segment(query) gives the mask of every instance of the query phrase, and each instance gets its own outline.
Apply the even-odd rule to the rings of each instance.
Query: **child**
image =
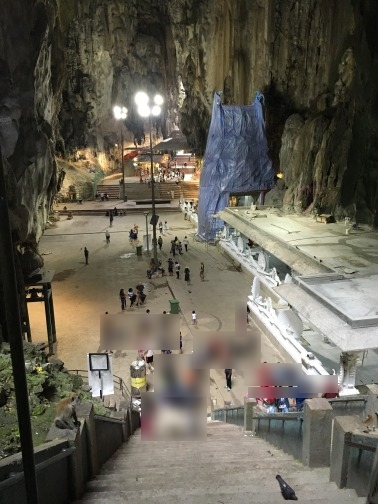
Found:
[[[197,315],[194,309],[192,312],[192,324],[196,326],[197,324]]]

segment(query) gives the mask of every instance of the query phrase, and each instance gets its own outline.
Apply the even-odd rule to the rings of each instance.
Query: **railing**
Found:
[[[54,437],[61,435],[62,439],[55,439],[35,448],[35,456],[39,498],[39,504],[64,504],[81,498],[85,489],[86,482],[97,475],[102,464],[112,456],[117,450],[134,432],[140,425],[140,415],[129,410],[119,414],[119,419],[93,415],[93,404],[82,404],[83,416],[78,415],[83,419],[80,428],[75,431],[69,431],[69,438],[65,430],[50,435]],[[0,460],[0,504],[24,504],[28,502],[23,482],[24,476],[22,465],[22,454],[17,454]]]
[[[131,399],[131,391],[126,385],[125,381],[120,377],[116,375],[113,375],[114,388],[120,392],[122,396],[125,400],[130,401]],[[82,378],[84,382],[88,383],[88,371],[86,370],[82,370],[78,369],[80,370],[67,370],[71,373],[74,373]]]
[[[221,421],[239,426],[244,426],[244,406],[239,406],[237,407],[230,407],[218,409],[213,411],[212,419]]]

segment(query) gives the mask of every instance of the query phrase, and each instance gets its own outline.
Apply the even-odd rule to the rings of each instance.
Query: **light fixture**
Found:
[[[124,180],[125,176],[124,169],[124,140],[123,136],[122,123],[120,123],[121,127],[121,161],[122,181],[122,185],[121,183],[122,191],[122,200],[125,201],[125,185]],[[115,119],[119,121],[123,121],[126,119],[128,111],[126,107],[114,106],[113,108],[113,112]],[[114,145],[117,146],[117,144]]]
[[[154,161],[153,159],[152,138],[152,116],[156,117],[160,115],[162,111],[161,107],[164,102],[163,97],[159,94],[155,95],[153,99],[153,105],[149,106],[150,98],[144,91],[138,91],[135,96],[135,102],[137,106],[137,110],[139,115],[144,118],[149,118],[150,148],[151,195],[152,197],[152,214],[151,223],[153,227],[153,240],[152,240],[155,268],[158,268],[156,230],[156,226],[159,218],[156,214],[155,197]],[[148,227],[147,229],[147,248],[148,246]],[[147,215],[146,217],[146,228],[147,226]]]

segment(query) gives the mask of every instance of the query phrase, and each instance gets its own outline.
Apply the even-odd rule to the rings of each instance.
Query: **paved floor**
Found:
[[[113,313],[121,313],[118,296],[120,288],[135,287],[140,280],[148,285],[147,307],[133,308],[133,312],[143,312],[148,306],[152,313],[161,313],[170,308],[169,301],[174,295],[180,302],[184,353],[191,353],[193,340],[198,330],[234,330],[234,310],[236,301],[245,302],[251,288],[251,279],[243,273],[238,273],[217,248],[193,241],[194,229],[190,223],[183,218],[183,214],[171,212],[159,218],[168,221],[170,228],[167,235],[163,236],[163,249],[160,257],[165,263],[169,256],[169,243],[176,235],[182,240],[186,234],[190,241],[189,250],[179,258],[182,274],[185,266],[189,266],[191,273],[191,285],[186,285],[183,278],[166,277],[148,281],[145,272],[150,258],[136,256],[128,238],[129,229],[135,224],[144,230],[145,218],[143,214],[115,218],[111,229],[106,216],[75,216],[73,220],[61,219],[56,226],[47,230],[40,243],[40,253],[44,256],[46,269],[55,271],[53,290],[58,342],[57,355],[68,369],[86,369],[86,353],[99,350],[99,316],[106,311]],[[217,407],[222,407],[225,401],[242,405],[245,389],[242,376],[234,371],[234,384],[231,393],[224,389],[225,381],[223,370],[212,370],[211,375],[211,396],[216,399]],[[33,341],[46,340],[42,303],[29,306]],[[113,354],[114,373],[128,381],[130,364],[137,353],[124,351]],[[269,362],[285,361],[264,337],[262,344],[262,358]],[[200,282],[199,271],[201,261],[205,264],[206,282]],[[191,313],[194,308],[198,315],[198,328],[191,326]],[[89,251],[89,266],[85,265],[83,250],[86,245]],[[109,246],[105,244],[105,232],[108,228],[111,235],[111,242]]]

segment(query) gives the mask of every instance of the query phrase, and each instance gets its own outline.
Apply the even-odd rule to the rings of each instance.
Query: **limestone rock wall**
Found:
[[[147,125],[137,116],[133,101],[134,93],[142,88],[152,94],[159,91],[167,98],[163,117],[154,123],[153,136],[166,135],[174,125],[179,125],[197,152],[204,151],[214,91],[223,91],[225,103],[250,104],[257,90],[265,93],[268,142],[275,169],[284,173],[285,188],[275,192],[274,201],[280,196],[286,209],[292,211],[310,210],[314,205],[339,216],[350,215],[359,221],[377,224],[378,153],[377,148],[377,81],[378,3],[374,0],[235,0],[117,0],[1,0],[0,8],[0,142],[5,160],[12,220],[18,241],[37,241],[43,231],[53,196],[64,178],[53,154],[75,156],[78,151],[89,150],[102,167],[111,166],[121,127],[112,117],[112,106],[117,103],[129,107],[124,133],[129,141],[143,138]]]
[[[176,74],[176,60],[170,25],[164,6],[164,2],[153,1],[141,2],[137,0],[81,0],[77,5],[77,10],[74,18],[65,34],[66,46],[66,80],[63,92],[63,104],[60,114],[60,124],[65,150],[72,151],[77,148],[88,147],[107,152],[119,138],[121,125],[115,122],[112,109],[115,104],[127,106],[128,114],[123,131],[126,138],[133,141],[135,136],[140,142],[144,134],[147,123],[139,118],[133,101],[135,93],[139,90],[146,90],[151,96],[160,92],[166,99],[163,117],[154,121],[154,135],[162,134],[166,135],[171,119],[174,115],[178,94],[178,84]]]
[[[287,210],[302,211],[315,204],[325,211],[333,211],[338,217],[349,215],[361,221],[377,225],[377,156],[376,152],[377,126],[377,90],[374,84],[377,72],[377,33],[378,4],[373,0],[240,0],[232,2],[227,0],[210,0],[203,2],[192,0],[171,0],[168,4],[177,56],[178,69],[185,91],[181,120],[182,129],[195,145],[203,147],[209,120],[210,105],[213,92],[219,90],[224,92],[225,102],[245,104],[251,102],[256,91],[260,90],[265,94],[267,130],[271,156],[277,171],[283,171],[287,190],[282,192],[284,205]]]
[[[63,73],[59,67],[63,51],[60,36],[59,5],[55,2],[31,2],[27,0],[3,0],[0,4],[0,141],[8,190],[11,220],[17,242],[35,242],[40,236],[47,218],[52,199],[58,187],[58,173],[55,158],[55,145],[54,132],[57,128],[57,116],[60,106]]]

